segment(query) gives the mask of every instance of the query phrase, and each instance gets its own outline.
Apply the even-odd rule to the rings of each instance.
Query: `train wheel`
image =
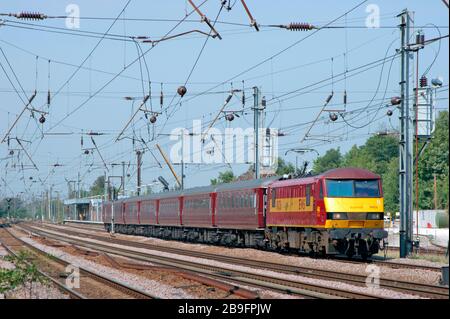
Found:
[[[361,252],[360,257],[361,255],[362,260],[365,261],[368,259],[368,253],[366,252]]]
[[[348,258],[351,259],[355,254],[354,240],[349,240],[347,244],[346,252],[345,253]]]

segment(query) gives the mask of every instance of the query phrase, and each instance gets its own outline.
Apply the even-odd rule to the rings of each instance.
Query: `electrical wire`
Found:
[[[442,35],[439,27],[438,27],[434,24],[433,23],[429,23],[429,25],[433,26],[437,31],[439,35],[439,44],[438,49],[432,62],[431,63],[423,73],[422,76],[426,76],[431,69],[432,67],[435,63],[440,53],[441,49],[441,41]]]
[[[224,84],[232,82],[235,79],[255,69],[273,59],[280,56],[285,52],[295,47],[309,38],[320,32],[321,29],[317,29],[312,32],[298,40],[274,54],[269,57],[264,59],[257,63],[222,82],[206,90],[201,93],[194,96],[186,101],[189,101],[211,91]],[[361,6],[369,0],[364,0],[359,3],[344,13],[333,19],[324,26],[330,25],[337,21],[346,15],[352,12]]]
[[[59,125],[89,102],[95,96],[102,91],[111,83],[130,67],[139,60],[139,57],[138,57],[127,65],[127,66],[118,73],[116,74],[100,88],[96,91],[94,93],[92,96],[88,98],[76,107],[75,109],[70,112],[49,129],[48,131],[50,131]],[[182,19],[180,22],[179,22],[173,27],[169,30],[163,38],[167,37],[170,33],[178,27],[183,21]],[[153,46],[145,51],[143,55],[140,55],[140,57],[145,56],[149,52],[155,48],[159,42]],[[190,12],[188,16],[195,12],[194,10]],[[208,0],[205,0],[199,7],[207,1]]]
[[[117,20],[122,14],[128,6],[132,0],[128,0],[123,8],[120,12],[117,17],[111,24],[103,35],[93,48],[91,50],[87,56],[86,56],[82,62],[76,69],[63,84],[59,88],[53,95],[53,98],[58,95],[65,86],[73,79],[80,69],[85,63],[93,54],[95,51],[99,46],[108,32],[109,32],[117,21]]]

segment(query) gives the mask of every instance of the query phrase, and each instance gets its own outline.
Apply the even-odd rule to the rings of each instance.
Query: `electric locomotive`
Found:
[[[272,248],[281,249],[295,249],[312,254],[344,254],[350,257],[358,255],[364,258],[377,253],[386,243],[387,233],[384,229],[384,208],[381,177],[367,170],[356,168],[332,169],[320,175],[305,178],[277,181],[271,184],[268,191],[268,198],[266,220],[266,236]]]
[[[384,246],[387,233],[384,229],[384,216],[383,197],[380,176],[364,169],[352,168],[344,168],[331,170],[319,175],[295,179],[282,179],[278,177],[225,184],[116,200],[103,204],[103,219],[107,230],[117,232],[193,242],[214,244],[238,247],[251,247],[282,251],[298,251],[313,255],[344,254],[350,257],[357,255],[366,258],[376,253]]]

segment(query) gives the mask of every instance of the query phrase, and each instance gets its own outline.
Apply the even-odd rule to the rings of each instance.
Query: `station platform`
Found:
[[[64,219],[63,224],[70,223],[87,224],[102,225],[105,223],[98,221],[94,221],[78,220],[65,220]]]

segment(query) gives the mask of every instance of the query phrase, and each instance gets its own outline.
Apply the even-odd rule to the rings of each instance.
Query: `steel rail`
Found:
[[[368,293],[357,292],[346,289],[338,288],[333,288],[313,283],[308,283],[295,280],[284,279],[250,271],[239,270],[235,269],[233,264],[231,267],[207,265],[199,262],[183,260],[177,258],[162,256],[154,254],[135,251],[124,248],[113,247],[107,244],[93,243],[80,238],[67,238],[68,234],[55,234],[44,230],[31,227],[31,232],[42,236],[44,233],[46,238],[51,238],[55,240],[71,243],[98,251],[120,255],[134,259],[178,268],[193,271],[207,275],[219,277],[230,280],[237,280],[243,283],[250,283],[259,285],[259,286],[292,294],[309,295],[314,298],[341,298],[364,299],[369,299],[384,298],[379,296]],[[20,228],[30,231],[30,227],[21,225]],[[86,234],[83,234],[83,238],[86,238]]]
[[[235,265],[239,265],[264,269],[296,275],[300,275],[318,279],[335,280],[347,283],[361,285],[365,285],[367,276],[363,275],[353,274],[337,271],[333,271],[302,266],[295,266],[271,262],[254,260],[216,254],[193,251],[170,247],[166,247],[144,243],[137,243],[119,239],[93,235],[82,233],[83,237],[129,246],[155,250],[182,255],[213,260],[229,263]],[[449,293],[448,288],[426,284],[393,279],[380,278],[380,288],[392,289],[398,291],[410,293],[430,298],[449,298]],[[387,262],[389,266],[398,265],[401,267],[404,264],[392,263]],[[73,231],[67,231],[76,236],[81,234]],[[440,267],[435,269],[440,271]]]
[[[69,294],[70,298],[73,299],[86,299],[88,298],[79,293],[53,278],[49,275],[38,269],[37,268],[38,273],[45,278],[50,281],[62,291]],[[11,245],[5,244],[2,240],[1,244],[9,254],[15,257],[18,257],[18,254],[9,246]],[[28,265],[30,265],[30,263],[26,261],[24,262]]]
[[[81,267],[78,267],[81,274],[94,280],[102,283],[112,288],[122,292],[128,295],[132,296],[137,299],[156,299],[158,298],[150,294],[139,289],[120,282],[113,279],[96,273]],[[46,254],[45,252],[34,246],[24,241],[13,234],[7,230],[7,231],[14,239],[18,241],[23,245],[39,254]],[[51,256],[47,255],[48,258],[64,266],[70,265],[70,263],[62,259],[52,255]]]

